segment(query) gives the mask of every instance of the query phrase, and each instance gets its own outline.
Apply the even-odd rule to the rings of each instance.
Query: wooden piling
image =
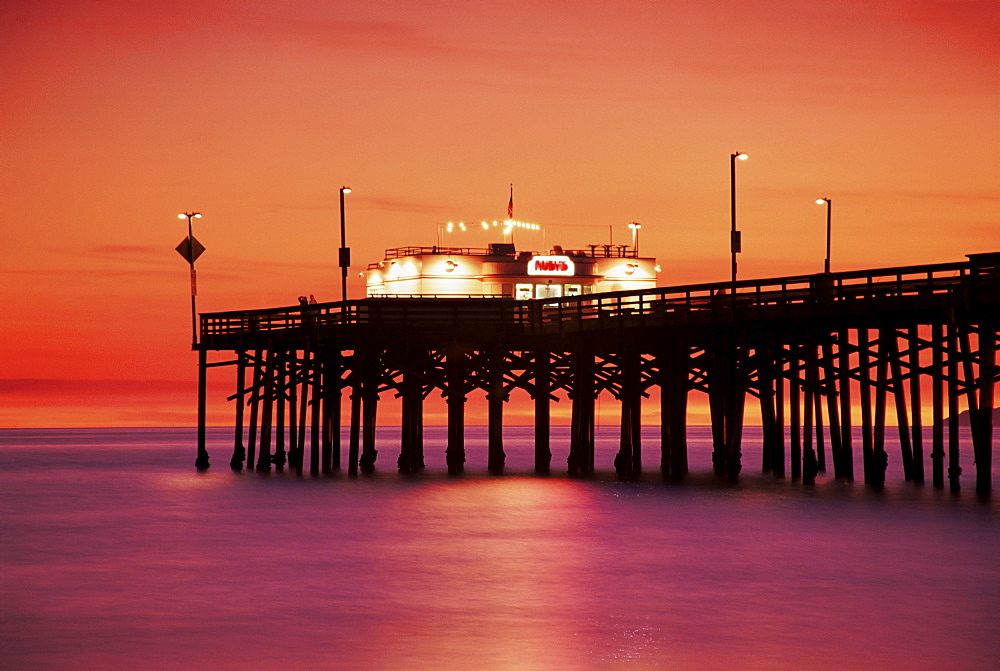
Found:
[[[362,448],[358,465],[361,472],[366,475],[374,473],[377,456],[376,442],[377,412],[379,398],[379,384],[378,373],[381,369],[380,365],[365,365],[365,376],[362,386],[362,409],[363,415]]]
[[[463,473],[466,459],[464,436],[465,422],[466,384],[465,380],[467,354],[461,349],[454,346],[448,350],[445,361],[447,418],[448,424],[447,435],[446,460],[449,474],[456,475]]]
[[[198,406],[197,419],[198,423],[197,436],[197,455],[195,466],[200,471],[207,471],[210,466],[206,442],[206,417],[207,395],[207,351],[200,347],[198,358]]]
[[[846,472],[838,405],[839,395],[837,389],[839,380],[837,376],[836,361],[833,349],[833,341],[828,338],[823,345],[823,380],[826,390],[827,410],[831,458],[834,468],[834,478],[841,479],[846,478]]]
[[[263,380],[262,350],[256,349],[254,355],[254,363],[252,377],[252,385],[250,395],[250,425],[248,431],[246,468],[251,469],[255,468],[256,451],[261,393],[260,391]]]
[[[310,475],[315,477],[321,474],[321,452],[323,380],[323,372],[321,362],[315,351],[307,351],[305,355],[311,374],[311,382],[308,386],[308,393],[310,400]]]
[[[979,410],[973,430],[978,437],[977,444],[976,464],[977,478],[976,491],[979,496],[987,496],[991,493],[993,416],[995,379],[997,364],[997,325],[992,322],[985,322],[980,327],[978,336],[979,370],[978,380]]]
[[[838,342],[838,395],[840,403],[840,425],[842,465],[843,478],[849,481],[854,481],[854,456],[853,452],[851,390],[850,341],[850,331],[845,328],[840,330],[837,338]]]
[[[341,410],[342,382],[340,361],[343,357],[338,354],[329,353],[321,359],[322,388],[320,393],[321,425],[321,469],[323,474],[332,474],[340,466],[339,451],[341,428]],[[353,475],[357,475],[358,450],[360,413],[360,402],[360,382],[352,388],[351,429],[351,444],[353,452],[350,462],[353,466]],[[334,447],[336,443],[338,454],[334,458]]]
[[[908,337],[908,359],[910,374],[910,406],[911,414],[910,418],[912,451],[913,481],[918,484],[923,484],[925,480],[925,474],[923,450],[923,427],[921,403],[921,382],[922,370],[920,362],[920,354],[921,348],[918,327],[914,325],[909,328]]]
[[[235,407],[235,429],[233,454],[230,463],[231,469],[235,472],[242,471],[246,456],[244,441],[245,380],[246,358],[246,351],[238,351],[237,356]]]
[[[494,475],[502,475],[504,468],[506,455],[503,446],[503,414],[504,404],[507,400],[507,394],[504,388],[504,378],[506,370],[506,361],[504,351],[499,348],[492,348],[488,354],[489,370],[489,388],[487,392],[488,414],[488,471]]]
[[[867,328],[859,328],[857,333],[859,388],[859,402],[861,406],[861,420],[864,479],[867,484],[876,484],[878,480],[875,471],[872,408],[871,356],[869,336]]]
[[[800,407],[800,363],[799,356],[796,350],[793,358],[789,363],[789,392],[788,396],[789,410],[790,442],[790,449],[791,479],[795,481],[802,479],[802,443],[800,435],[801,428]]]
[[[772,472],[775,477],[784,478],[786,474],[785,443],[785,398],[784,347],[778,348],[782,356],[774,362],[776,366],[774,404],[775,417],[774,430],[775,445],[771,455],[771,464]]]
[[[283,471],[284,466],[287,462],[286,449],[286,430],[285,413],[287,402],[287,381],[286,377],[287,361],[287,352],[277,351],[275,361],[275,448],[272,461],[278,471]]]
[[[661,397],[661,472],[665,479],[676,482],[681,481],[687,472],[686,418],[688,389],[689,383],[690,354],[688,344],[682,340],[661,350],[661,377],[660,389]]]
[[[255,470],[260,473],[270,472],[272,463],[271,449],[272,427],[274,404],[274,349],[268,351],[263,367],[263,406],[261,410],[261,424],[259,437],[257,461]]]
[[[567,460],[569,475],[591,475],[594,471],[594,450],[595,406],[596,394],[594,380],[594,371],[595,365],[593,352],[582,344],[573,354],[573,387],[570,394],[570,399],[572,404],[570,448]]]
[[[551,465],[550,432],[550,415],[551,387],[552,383],[551,354],[547,349],[540,349],[535,351],[533,360],[534,370],[534,390],[533,394],[534,408],[534,439],[535,443],[534,456],[534,470],[538,475],[549,475]]]
[[[773,350],[770,346],[762,346],[757,349],[756,355],[758,359],[757,385],[761,417],[762,442],[761,457],[761,467],[762,473],[772,473],[773,469],[774,452],[776,452],[775,409],[774,405],[775,393]]]
[[[958,338],[957,327],[953,323],[948,325],[948,361],[947,365],[948,375],[948,456],[949,465],[948,470],[949,487],[951,492],[958,492],[960,488],[960,478],[962,470],[960,465],[959,452],[959,396],[960,392]]]
[[[944,325],[940,323],[934,323],[931,328],[932,357],[931,376],[932,408],[932,449],[931,453],[932,473],[932,483],[935,488],[944,488],[944,463],[945,459],[944,440],[944,388],[946,377],[944,358],[946,343],[944,336]]]
[[[401,473],[416,473],[424,467],[422,454],[423,379],[418,369],[404,369],[402,378],[401,395],[401,449],[397,465]]]
[[[873,431],[873,448],[872,455],[874,472],[871,484],[877,487],[884,487],[888,459],[885,450],[885,432],[886,404],[888,389],[888,373],[889,365],[887,352],[889,336],[885,329],[880,329],[878,337],[878,350],[876,363],[875,406],[875,417]]]
[[[807,338],[807,343],[803,350],[803,362],[805,381],[803,388],[803,458],[802,478],[804,483],[813,485],[818,471],[818,461],[816,453],[813,447],[814,425],[813,413],[815,405],[816,370],[815,365],[815,348],[810,339]]]
[[[641,404],[640,355],[634,343],[626,342],[620,354],[620,428],[619,450],[614,461],[615,468],[619,478],[628,480],[637,478],[641,468],[641,445],[638,433],[640,422]]]
[[[909,412],[907,408],[906,392],[907,388],[906,380],[907,376],[903,372],[903,360],[898,345],[898,335],[894,329],[885,333],[885,339],[887,347],[886,351],[892,378],[890,386],[893,394],[903,469],[905,481],[914,481],[914,459],[909,426]]]

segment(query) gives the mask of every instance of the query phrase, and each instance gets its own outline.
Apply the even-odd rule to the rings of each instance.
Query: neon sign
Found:
[[[567,256],[533,256],[528,262],[527,274],[534,276],[573,276],[575,273],[575,265],[571,259]]]

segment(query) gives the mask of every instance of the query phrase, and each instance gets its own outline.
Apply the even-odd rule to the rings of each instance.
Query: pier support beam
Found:
[[[573,354],[573,386],[570,396],[572,405],[571,422],[570,449],[567,461],[569,475],[592,475],[594,470],[595,386],[594,381],[595,364],[593,351],[582,345]]]
[[[979,400],[979,415],[975,422],[973,429],[978,437],[976,458],[977,480],[976,489],[978,496],[990,496],[992,483],[991,477],[993,456],[992,452],[993,414],[995,395],[995,381],[997,365],[997,323],[987,322],[980,326],[978,346],[980,360],[978,384]]]
[[[838,402],[839,398],[837,369],[832,340],[828,338],[823,342],[823,380],[826,391],[831,460],[834,468],[834,477],[838,479],[845,479],[847,471],[841,431]]]
[[[307,395],[311,404],[310,411],[310,466],[309,471],[311,476],[318,476],[321,472],[321,428],[323,385],[323,375],[321,363],[317,355],[312,351],[307,350],[304,354],[304,362],[310,373],[310,377],[303,395],[303,406],[304,408]]]
[[[235,398],[235,425],[234,448],[230,463],[231,469],[235,472],[241,472],[246,458],[246,449],[243,441],[244,427],[246,352],[240,351],[237,355],[237,380]]]
[[[640,437],[641,425],[641,354],[633,342],[627,342],[621,353],[621,390],[620,395],[621,413],[619,451],[614,460],[615,468],[619,478],[629,480],[637,478],[641,470],[641,441]]]
[[[959,371],[958,328],[953,324],[949,324],[948,329],[947,345],[948,353],[947,360],[948,382],[948,467],[947,471],[950,491],[956,492],[960,491],[960,477],[962,471],[959,458],[959,392],[960,388]]]
[[[448,432],[446,454],[446,460],[449,475],[457,475],[463,473],[466,459],[464,437],[466,390],[467,356],[460,348],[454,347],[447,352],[445,364],[447,413],[448,419]]]
[[[837,335],[838,379],[839,417],[840,421],[842,477],[849,482],[854,480],[854,462],[852,430],[851,382],[852,378],[850,362],[850,337],[848,329],[841,329]]]
[[[944,360],[945,349],[944,324],[933,324],[931,330],[931,351],[932,355],[931,378],[932,408],[932,442],[931,451],[932,483],[935,488],[944,488],[944,463],[945,459],[944,438],[944,388],[946,376]]]
[[[686,341],[674,339],[667,344],[659,355],[661,428],[660,438],[661,444],[661,473],[667,481],[680,482],[688,472],[686,430],[687,399],[689,387],[690,351]]]
[[[503,446],[503,414],[504,404],[507,400],[507,393],[504,388],[504,383],[506,360],[504,351],[500,349],[493,349],[487,354],[488,364],[489,388],[487,392],[488,412],[488,471],[495,476],[503,473],[506,457]]]
[[[262,406],[257,459],[255,470],[259,473],[270,473],[272,462],[271,450],[272,428],[274,406],[275,362],[275,350],[269,349],[262,367],[263,375]]]
[[[710,369],[707,376],[713,431],[713,466],[715,473],[731,482],[736,482],[742,469],[741,454],[742,429],[746,389],[746,382],[743,378],[742,348],[736,345],[731,337],[719,337],[712,342],[706,355]]]
[[[424,468],[422,439],[423,435],[423,377],[417,369],[407,369],[402,373],[401,392],[401,449],[397,465],[401,473],[416,473]]]
[[[771,345],[759,346],[756,351],[757,362],[757,386],[758,390],[761,416],[762,438],[762,447],[761,468],[763,473],[773,472],[776,453],[783,448],[778,436],[775,400],[775,374],[774,347]]]
[[[923,429],[923,424],[921,406],[921,382],[922,368],[920,364],[920,354],[921,348],[918,327],[914,325],[910,327],[908,337],[908,357],[910,376],[910,396],[912,447],[913,481],[918,484],[923,484],[925,480]]]
[[[341,469],[341,434],[344,358],[341,353],[332,353],[318,360],[318,364],[321,368],[321,389],[318,394],[314,394],[314,401],[320,404],[322,427],[322,474],[330,474]],[[356,428],[359,416],[356,412],[352,400],[352,444],[354,451],[353,458],[354,470],[352,475],[357,475],[358,449],[358,432]]]
[[[207,351],[203,349],[198,349],[198,406],[197,419],[198,423],[197,434],[197,455],[195,465],[199,471],[207,471],[210,466],[206,443],[206,415],[207,393]]]
[[[534,469],[536,474],[548,476],[551,466],[550,431],[551,362],[551,353],[546,349],[539,349],[534,354],[534,435],[535,444],[534,457]]]
[[[278,351],[275,358],[275,382],[274,386],[275,406],[275,447],[272,462],[278,471],[283,471],[284,466],[287,462],[286,451],[286,429],[285,415],[287,396],[287,352]]]

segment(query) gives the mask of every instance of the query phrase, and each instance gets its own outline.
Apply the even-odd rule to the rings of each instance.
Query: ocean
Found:
[[[209,429],[210,472],[195,472],[195,432],[190,429],[1,430],[0,442],[0,669],[955,669],[1000,669],[1000,493],[988,501],[976,497],[970,446],[963,446],[963,490],[958,494],[903,482],[897,445],[889,432],[889,471],[886,488],[876,492],[861,482],[860,454],[856,454],[857,482],[845,483],[822,473],[814,486],[760,475],[759,430],[747,429],[741,483],[724,485],[711,476],[710,433],[704,426],[689,429],[692,475],[681,485],[659,481],[655,426],[644,437],[646,471],[638,482],[619,482],[612,476],[617,430],[601,426],[597,450],[599,474],[586,480],[563,476],[568,442],[567,427],[553,428],[553,476],[534,477],[530,426],[505,429],[508,475],[487,475],[485,427],[468,428],[466,475],[449,478],[444,461],[445,428],[425,428],[426,472],[410,478],[395,473],[399,428],[380,428],[378,472],[371,477],[235,474],[228,468],[232,431]]]

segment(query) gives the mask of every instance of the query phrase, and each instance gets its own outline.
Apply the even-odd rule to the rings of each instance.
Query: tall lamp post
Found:
[[[731,155],[731,254],[732,260],[731,264],[732,278],[732,292],[735,296],[736,291],[737,271],[737,264],[736,255],[741,252],[741,233],[737,230],[736,217],[736,160],[747,160],[748,154],[741,152],[736,152]]]
[[[339,190],[340,194],[340,228],[341,246],[339,250],[339,264],[341,268],[342,280],[342,299],[343,305],[342,310],[346,312],[347,306],[347,277],[350,264],[350,250],[346,245],[345,206],[345,194],[351,193],[351,189],[343,185]]]
[[[820,205],[826,204],[826,255],[825,259],[824,272],[828,274],[831,272],[831,232],[832,210],[832,202],[830,198],[821,198],[814,201]]]
[[[194,265],[195,261],[204,251],[204,247],[194,238],[192,222],[194,218],[202,218],[202,214],[197,212],[187,212],[178,214],[178,218],[188,220],[188,236],[175,249],[189,262],[191,287],[192,349],[197,349],[199,358],[198,369],[198,402],[197,457],[195,463],[196,468],[202,472],[209,470],[209,457],[206,446],[207,350],[198,346],[198,339],[196,297],[197,293],[195,269]]]
[[[192,219],[197,218],[202,218],[202,214],[197,212],[178,213],[178,218],[188,220],[188,238],[180,244],[177,249],[189,262],[190,269],[191,291],[192,348],[196,346],[198,342],[197,334],[196,287],[196,278],[194,262],[205,249],[193,237]]]
[[[636,258],[638,258],[638,232],[642,227],[641,223],[634,222],[630,222],[628,226],[632,233],[632,245]]]

